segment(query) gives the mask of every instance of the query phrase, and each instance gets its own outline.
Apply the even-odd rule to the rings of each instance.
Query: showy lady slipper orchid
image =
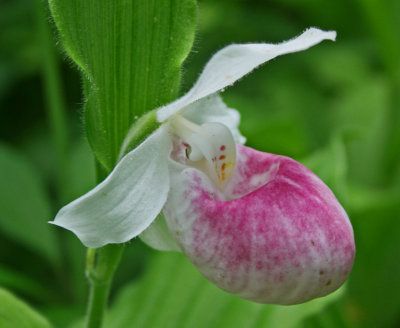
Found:
[[[352,267],[355,249],[352,227],[345,212],[327,186],[309,170],[290,158],[259,152],[242,145],[245,140],[238,131],[239,115],[234,109],[228,109],[216,93],[229,86],[261,64],[280,55],[304,50],[326,39],[334,40],[336,33],[311,28],[296,38],[279,44],[254,44],[232,45],[221,50],[211,58],[194,87],[184,96],[157,111],[157,119],[162,125],[140,145],[123,157],[110,175],[90,192],[61,209],[53,223],[73,231],[87,247],[99,247],[109,243],[123,243],[141,234],[142,239],[155,248],[163,250],[181,250],[204,276],[221,288],[244,298],[263,303],[294,304],[325,295],[336,289],[344,282]],[[165,217],[157,216],[164,209]]]

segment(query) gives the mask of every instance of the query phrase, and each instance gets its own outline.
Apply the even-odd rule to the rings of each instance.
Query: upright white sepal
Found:
[[[182,97],[166,106],[159,109],[157,113],[157,121],[163,122],[187,106],[203,98],[218,92],[232,84],[253,70],[260,65],[278,56],[308,49],[324,40],[335,40],[336,36],[336,32],[332,31],[324,31],[314,28],[310,28],[296,38],[277,44],[234,44],[226,47],[219,51],[210,59],[196,83],[189,92]]]
[[[70,230],[75,233],[85,246],[95,248],[111,243],[120,243],[128,241],[138,235],[147,228],[161,211],[166,200],[169,189],[169,179],[167,158],[171,148],[171,141],[166,127],[163,126],[157,130],[140,145],[124,157],[105,180],[89,192],[61,209],[52,223]]]

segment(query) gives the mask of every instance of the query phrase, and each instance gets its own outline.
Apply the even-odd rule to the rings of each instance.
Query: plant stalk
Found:
[[[121,259],[124,247],[124,244],[111,244],[97,249],[88,249],[87,253],[86,272],[90,285],[90,291],[87,310],[86,321],[86,328],[100,328],[103,326],[104,316],[108,300],[113,277]]]
[[[87,252],[86,271],[90,286],[90,291],[87,310],[86,323],[86,328],[100,328],[102,327],[107,304],[113,277],[122,256],[124,244],[112,244],[96,249],[89,248]],[[139,143],[156,128],[155,112],[150,112],[142,117],[131,129],[125,141],[120,154],[121,157]],[[103,181],[109,173],[104,168],[98,161],[95,161],[97,183]]]

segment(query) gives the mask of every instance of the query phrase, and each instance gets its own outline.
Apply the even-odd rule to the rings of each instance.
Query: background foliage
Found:
[[[248,145],[261,150],[291,156],[309,166],[332,188],[347,210],[354,226],[357,248],[356,262],[346,288],[331,297],[293,307],[263,306],[244,301],[218,290],[201,277],[182,255],[155,252],[136,239],[129,244],[115,279],[110,311],[106,321],[109,327],[158,327],[162,324],[177,327],[394,327],[400,326],[400,178],[400,3],[395,0],[305,0],[272,0],[222,1],[200,0],[197,39],[184,68],[182,92],[189,88],[212,53],[230,43],[265,41],[276,42],[293,37],[309,26],[337,30],[337,43],[325,43],[306,52],[282,57],[266,65],[223,94],[225,101],[242,113],[242,132],[248,139]],[[0,286],[0,303],[24,314],[33,327],[48,327],[45,317],[56,327],[79,327],[86,303],[87,287],[84,274],[85,249],[73,235],[47,224],[59,207],[90,189],[94,184],[93,159],[83,132],[81,81],[76,69],[55,46],[54,32],[45,18],[49,16],[40,0],[5,0],[0,3],[0,246]],[[10,324],[6,317],[11,311],[0,312],[0,323]],[[30,304],[39,314],[22,302]]]

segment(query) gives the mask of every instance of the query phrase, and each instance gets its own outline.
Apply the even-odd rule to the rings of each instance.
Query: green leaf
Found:
[[[347,199],[347,184],[346,180],[347,170],[347,156],[345,147],[340,134],[332,136],[331,140],[328,146],[314,153],[302,161],[303,164],[309,168],[315,173],[330,187],[341,202],[346,203]]]
[[[400,263],[399,259],[400,253],[399,239],[400,229],[400,205],[398,201],[396,205],[385,208],[371,208],[361,213],[353,214],[352,219],[354,223],[356,241],[358,250],[353,271],[350,277],[347,312],[352,314],[351,319],[360,327],[366,328],[383,327],[398,327],[400,300],[400,286],[399,282],[400,270]]]
[[[386,210],[391,208],[395,208],[399,203],[399,193],[394,190],[390,189],[386,189],[372,188],[355,184],[348,184],[348,193],[349,207],[351,212],[358,213],[363,213],[371,211],[382,210]]]
[[[322,310],[306,318],[298,327],[299,328],[336,328],[338,327],[343,328],[348,328],[355,327],[352,323],[350,319],[348,314],[351,310],[345,311],[343,310],[345,302],[346,301],[342,298],[334,302],[333,302]]]
[[[34,298],[41,301],[46,300],[54,300],[55,298],[53,294],[38,282],[29,277],[26,273],[21,273],[17,271],[10,269],[5,266],[0,265],[0,285],[19,292]]]
[[[0,144],[0,230],[10,238],[41,254],[53,263],[58,261],[59,257],[59,251],[54,228],[46,222],[52,218],[49,202],[43,186],[35,170],[26,158],[6,147]]]
[[[146,273],[140,281],[124,288],[117,298],[106,318],[105,327],[115,328],[132,327],[155,328],[159,327],[168,328],[180,327],[201,328],[205,327],[212,328],[240,328],[275,327],[286,328],[293,327],[306,316],[320,310],[341,294],[339,291],[327,297],[319,299],[303,304],[291,306],[262,305],[250,302],[224,292],[203,278],[182,254],[174,253],[158,253],[154,257]]]
[[[64,47],[67,53],[83,72],[86,99],[85,110],[86,131],[92,148],[98,160],[107,170],[111,170],[117,160],[123,140],[130,127],[140,115],[169,102],[177,97],[180,83],[180,68],[189,52],[193,42],[196,23],[196,0],[69,0],[49,0],[50,8]]]
[[[25,303],[4,289],[0,288],[0,327],[5,328],[44,328],[51,327],[50,323],[46,319],[36,312],[30,307]]]

